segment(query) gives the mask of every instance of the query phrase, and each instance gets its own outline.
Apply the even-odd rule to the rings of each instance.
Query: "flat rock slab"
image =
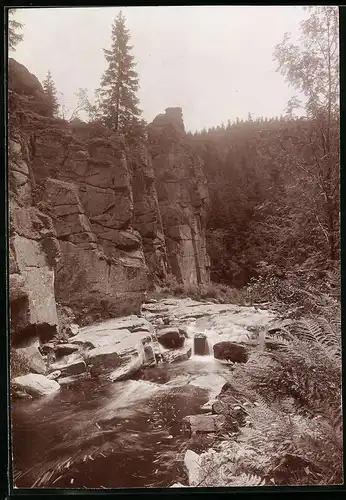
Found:
[[[122,317],[115,318],[96,324],[87,326],[80,329],[80,334],[89,334],[96,333],[102,331],[110,331],[126,329],[132,332],[139,329],[143,331],[153,332],[153,328],[149,321],[143,317],[139,317],[135,315],[131,315]]]
[[[135,352],[141,349],[141,346],[146,343],[151,342],[151,333],[142,330],[133,332],[127,329],[102,329],[96,330],[90,329],[92,330],[85,330],[70,340],[74,344],[78,344],[87,348],[99,348],[108,346],[112,346],[116,352],[121,353],[132,349]]]
[[[85,354],[85,358],[86,362],[90,368],[91,375],[96,375],[108,369],[113,369],[117,367],[121,364],[121,359],[118,353],[117,346],[111,345],[106,345],[89,350]]]
[[[142,367],[143,363],[143,357],[137,356],[130,361],[119,367],[108,375],[107,378],[113,382],[118,381],[127,380],[133,375],[138,372],[138,370]]]
[[[50,372],[60,370],[63,376],[67,376],[80,374],[86,371],[86,365],[84,360],[79,353],[72,353],[72,354],[65,356],[58,361],[50,365]]]
[[[14,378],[12,382],[14,389],[18,389],[19,391],[23,391],[32,396],[36,397],[53,394],[59,391],[60,387],[59,383],[54,380],[50,380],[45,376],[41,374],[35,374],[31,373],[26,375],[25,375]]]
[[[77,346],[79,345],[66,343],[67,344],[57,344],[55,348],[55,352],[57,357],[60,357],[71,354],[75,352],[80,348]]]

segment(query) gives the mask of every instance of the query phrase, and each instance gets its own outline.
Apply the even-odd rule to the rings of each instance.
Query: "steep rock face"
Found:
[[[162,219],[170,268],[179,281],[187,285],[193,285],[208,282],[209,278],[209,260],[206,250],[205,221],[208,198],[206,183],[200,159],[195,156],[185,139],[185,131],[181,108],[167,108],[165,114],[158,115],[148,127],[149,148],[153,161],[159,207]]]
[[[45,116],[46,103],[42,88],[37,79],[14,60],[9,60],[10,126],[11,132],[18,131],[23,148],[17,152],[17,161],[9,161],[10,178],[18,199],[25,200],[30,212],[45,214],[45,223],[50,222],[60,253],[60,261],[48,269],[53,283],[55,265],[55,295],[58,300],[75,308],[110,316],[139,311],[147,285],[148,270],[143,253],[141,235],[132,226],[134,211],[133,205],[131,169],[128,164],[126,146],[103,129],[76,130],[75,124],[70,125],[63,121]],[[35,251],[36,258],[39,250],[24,248],[19,238],[17,220],[21,214],[17,206],[13,206],[14,215],[10,222],[12,232],[16,233],[12,245],[24,260]],[[38,300],[46,310],[56,310],[53,287],[51,293],[44,296],[51,298],[52,306],[47,306],[43,299]],[[52,242],[45,237],[46,252],[51,253]],[[31,279],[31,288],[40,290],[40,286]],[[33,274],[32,261],[21,264],[30,267]],[[42,257],[39,264],[42,269],[46,263]],[[19,289],[18,278],[12,289]],[[14,267],[17,260],[12,258]],[[36,239],[42,237],[37,233]]]
[[[166,246],[160,211],[156,192],[155,175],[150,157],[146,149],[143,148],[138,151],[132,163],[133,174],[132,185],[134,205],[134,228],[138,230],[142,237],[144,254],[149,268],[152,280],[163,281],[169,270]]]
[[[41,340],[46,340],[52,337],[57,331],[58,323],[54,290],[54,267],[61,256],[56,236],[56,232],[51,219],[32,205],[33,194],[29,164],[23,159],[26,158],[25,146],[19,135],[9,140],[9,196],[10,200],[9,211],[9,274],[10,296],[11,340],[14,345],[26,346],[36,341],[38,336]]]

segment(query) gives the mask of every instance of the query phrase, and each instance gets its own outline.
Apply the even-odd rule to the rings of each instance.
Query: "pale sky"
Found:
[[[163,7],[122,7],[129,29],[141,87],[138,95],[144,119],[150,121],[167,107],[182,106],[186,129],[194,131],[218,125],[238,117],[246,119],[250,111],[254,118],[258,116],[275,116],[283,113],[288,100],[295,92],[285,82],[283,76],[275,71],[276,67],[272,59],[274,46],[282,41],[285,31],[297,36],[300,21],[306,17],[306,12],[299,6],[167,6]],[[24,39],[11,56],[24,65],[42,81],[50,69],[58,91],[63,93],[64,104],[73,109],[75,103],[74,93],[80,88],[87,88],[91,98],[95,89],[99,87],[101,77],[106,65],[102,49],[111,47],[111,24],[119,11],[120,7],[94,7],[90,8],[48,8],[18,9],[15,16],[16,20],[24,24]]]

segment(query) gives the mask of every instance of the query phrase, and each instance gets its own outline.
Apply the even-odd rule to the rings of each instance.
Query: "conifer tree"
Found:
[[[46,78],[43,82],[43,87],[45,95],[46,93],[49,110],[50,115],[54,117],[58,116],[59,105],[57,96],[57,92],[50,70],[49,70],[47,74]]]
[[[15,13],[16,9],[9,9],[8,16],[9,16],[8,23],[8,39],[9,49],[15,51],[16,49],[17,44],[23,40],[23,34],[19,32],[23,27],[23,25],[17,21],[14,20],[13,17]]]
[[[124,134],[127,138],[132,135],[138,136],[143,128],[143,121],[140,119],[141,111],[138,107],[139,100],[136,95],[139,88],[139,81],[137,72],[134,69],[135,65],[134,58],[131,54],[132,45],[129,45],[130,37],[129,30],[126,28],[124,15],[121,11],[116,18],[112,26],[112,44],[110,50],[104,49],[105,58],[108,63],[108,67],[105,72],[101,80],[101,87],[99,90],[99,111],[102,122],[113,131]]]

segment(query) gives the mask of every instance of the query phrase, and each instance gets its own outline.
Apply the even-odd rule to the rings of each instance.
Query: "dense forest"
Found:
[[[212,262],[212,279],[238,287],[244,286],[253,277],[257,278],[268,264],[278,276],[284,276],[285,272],[303,269],[315,269],[325,270],[337,265],[339,249],[339,220],[338,118],[333,116],[330,126],[329,146],[335,165],[323,165],[325,153],[314,128],[313,120],[304,118],[296,120],[282,118],[262,119],[230,124],[194,134],[190,138],[204,162],[211,199],[210,213],[208,219],[208,247]]]

